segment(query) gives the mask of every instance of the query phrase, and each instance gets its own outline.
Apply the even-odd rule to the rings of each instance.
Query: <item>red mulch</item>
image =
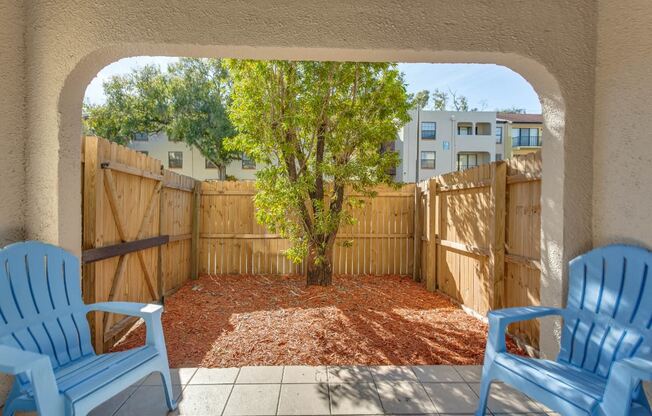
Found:
[[[424,287],[408,277],[392,276],[335,277],[331,287],[305,287],[305,278],[301,276],[279,276],[205,275],[194,281],[189,281],[176,293],[166,299],[163,324],[171,367],[232,367],[248,365],[336,365],[359,364],[373,365],[390,364],[481,364],[483,357],[488,325],[469,315],[442,295],[426,291]],[[113,349],[127,349],[144,344],[144,324],[128,333]],[[516,352],[516,346],[509,341],[509,349]]]

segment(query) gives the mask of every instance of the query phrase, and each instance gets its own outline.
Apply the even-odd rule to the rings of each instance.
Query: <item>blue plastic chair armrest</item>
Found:
[[[47,408],[62,408],[63,399],[59,392],[49,356],[0,345],[0,372],[14,375],[23,374],[29,378],[36,401],[37,409],[40,414],[48,414]]]
[[[625,416],[630,414],[631,406],[631,394],[641,381],[652,381],[652,361],[639,357],[634,357],[616,361],[611,368],[601,406],[605,415]]]
[[[42,361],[46,361],[51,366],[49,359],[46,355],[42,355],[37,353],[26,351],[15,348],[0,345],[0,372],[8,374],[15,375],[22,373],[25,373],[33,368],[35,362]]]
[[[516,307],[512,308],[507,308],[494,311],[490,311],[488,315],[490,323],[493,321],[502,325],[507,325],[511,323],[552,315],[559,315],[563,314],[563,310],[559,308],[547,307]]]
[[[495,354],[506,351],[505,336],[505,332],[508,325],[515,322],[523,321],[553,315],[564,315],[564,309],[549,307],[515,307],[513,308],[507,308],[489,312],[488,316],[489,324],[489,331],[487,345],[487,359],[492,360]]]
[[[139,317],[145,321],[146,327],[146,344],[155,346],[159,351],[166,353],[164,337],[161,320],[161,314],[163,310],[163,306],[154,304],[150,304],[126,302],[104,302],[87,305],[88,311],[99,311],[115,313]]]
[[[155,314],[159,314],[163,311],[163,307],[161,305],[129,302],[103,302],[87,305],[87,306],[90,311],[101,311],[133,316],[139,317],[145,319]]]

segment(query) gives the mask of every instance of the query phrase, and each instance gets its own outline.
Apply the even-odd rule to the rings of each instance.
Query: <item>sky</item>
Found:
[[[437,64],[415,63],[401,63],[398,68],[404,73],[409,92],[415,92],[425,89],[431,91],[438,89],[446,91],[451,90],[468,98],[470,107],[475,107],[489,111],[504,108],[514,107],[526,109],[526,113],[541,113],[541,107],[536,93],[528,82],[518,74],[505,67],[489,64]],[[162,57],[148,57],[142,56],[122,59],[103,68],[87,87],[85,98],[87,102],[94,104],[102,104],[105,100],[102,87],[102,83],[115,75],[127,74],[133,70],[148,65],[158,65],[164,70],[169,63],[175,62],[178,58]]]

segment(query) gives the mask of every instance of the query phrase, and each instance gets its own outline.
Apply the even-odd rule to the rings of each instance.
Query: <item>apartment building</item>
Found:
[[[136,135],[135,139],[131,141],[128,147],[160,160],[164,167],[178,173],[192,177],[199,180],[214,180],[221,179],[219,169],[213,163],[206,159],[196,147],[190,146],[183,142],[170,141],[165,133],[145,134]],[[240,159],[231,161],[226,168],[226,176],[240,180],[255,180],[256,162],[243,155]]]
[[[400,130],[394,149],[399,153],[401,161],[396,171],[395,179],[399,182],[415,182],[456,170],[462,170],[493,161],[504,157],[504,125],[497,126],[497,112],[468,112],[411,110],[411,121]],[[498,144],[498,130],[502,135]]]
[[[504,113],[497,113],[497,126],[504,126],[500,133],[504,144],[504,149],[503,156],[507,158],[517,155],[532,153],[540,150],[542,145],[543,122],[543,118],[541,114],[526,114]]]

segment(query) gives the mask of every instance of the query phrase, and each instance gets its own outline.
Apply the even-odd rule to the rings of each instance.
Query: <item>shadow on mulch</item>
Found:
[[[170,365],[174,367],[236,367],[248,365],[340,365],[359,364],[374,365],[441,364],[482,364],[488,326],[467,314],[440,294],[427,292],[423,286],[404,276],[336,276],[331,287],[306,287],[304,276],[203,275],[197,280],[188,282],[176,293],[166,299],[163,323]],[[113,352],[143,345],[145,337],[144,324],[129,333],[113,347]],[[508,340],[508,348],[516,353],[516,346]]]

